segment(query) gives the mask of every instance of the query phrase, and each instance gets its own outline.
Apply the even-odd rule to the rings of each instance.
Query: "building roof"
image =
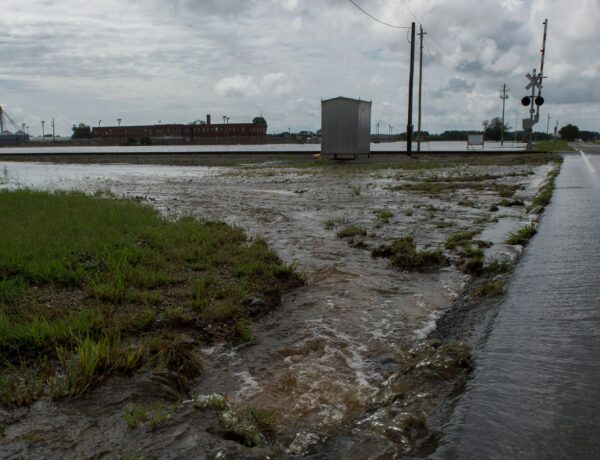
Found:
[[[0,136],[13,136],[15,135],[11,132],[7,130],[6,130],[2,132],[1,131]]]
[[[324,103],[334,101],[342,101],[360,102],[371,103],[371,101],[363,100],[359,98],[359,99],[350,98],[341,96],[338,96],[338,97],[327,99],[322,100],[321,102]]]

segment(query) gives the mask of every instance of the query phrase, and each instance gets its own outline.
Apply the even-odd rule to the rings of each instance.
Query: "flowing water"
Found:
[[[253,236],[261,236],[288,262],[297,261],[299,269],[307,275],[308,284],[286,296],[280,307],[254,325],[255,344],[238,347],[220,345],[204,349],[205,372],[193,390],[202,394],[225,393],[231,401],[268,408],[278,419],[279,443],[289,455],[306,455],[327,439],[354,426],[368,439],[373,426],[386,424],[385,411],[376,411],[392,375],[399,369],[401,352],[420,342],[435,326],[435,322],[459,295],[470,278],[451,265],[436,273],[402,273],[390,267],[384,259],[373,259],[368,251],[335,237],[335,229],[326,229],[327,220],[340,227],[349,224],[364,226],[369,233],[364,242],[371,247],[412,232],[420,247],[439,247],[451,232],[475,228],[486,231],[486,238],[495,243],[488,254],[514,257],[519,252],[501,243],[507,234],[529,218],[522,208],[503,208],[497,223],[486,221],[489,205],[499,200],[495,194],[471,194],[478,206],[456,204],[470,195],[431,197],[402,192],[391,192],[384,187],[399,180],[397,170],[379,170],[348,174],[302,170],[265,163],[250,168],[131,165],[56,165],[36,163],[3,163],[5,187],[26,186],[48,189],[108,190],[148,202],[166,214],[187,214],[220,219],[241,226]],[[42,401],[20,415],[19,421],[9,426],[5,435],[8,457],[25,452],[31,457],[74,456],[74,447],[82,457],[98,455],[106,444],[122,450],[127,445],[141,445],[145,455],[167,458],[190,457],[200,447],[208,458],[239,458],[238,447],[231,441],[215,440],[203,434],[201,416],[184,410],[174,416],[173,422],[146,439],[126,428],[121,417],[124,404],[144,391],[142,378],[128,380],[115,379],[85,399],[57,405]],[[473,167],[472,173],[506,172],[506,181],[523,183],[522,199],[531,199],[550,166]],[[380,225],[372,213],[377,209],[390,209],[395,216],[389,224]],[[368,445],[364,448],[394,454],[394,443],[388,440],[382,444]],[[365,458],[357,449],[355,455],[338,454],[338,458]],[[400,173],[406,181],[413,173]],[[40,442],[26,443],[32,436]],[[452,222],[452,228],[438,224]]]
[[[461,397],[447,426],[442,448],[437,451],[436,458],[463,459],[523,458],[556,459],[591,459],[600,456],[600,219],[600,178],[596,171],[600,170],[600,149],[585,147],[588,155],[566,155],[552,201],[512,278],[507,296],[476,347],[476,368],[465,394]]]

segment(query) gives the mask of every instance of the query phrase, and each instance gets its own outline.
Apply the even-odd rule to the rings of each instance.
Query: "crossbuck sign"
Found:
[[[532,75],[528,73],[525,77],[529,79],[529,82],[525,89],[528,90],[535,86],[537,88],[541,88],[542,82],[542,76],[541,74],[533,76]]]

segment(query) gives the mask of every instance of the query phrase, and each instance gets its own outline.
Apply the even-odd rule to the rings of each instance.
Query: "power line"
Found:
[[[383,21],[372,15],[366,11],[361,7],[353,0],[349,0],[353,5],[363,13],[369,17],[377,22],[387,26],[390,27],[400,29],[410,29],[410,27],[400,26],[394,25]]]
[[[393,16],[401,22],[403,21],[403,18],[399,15],[397,10],[396,9],[393,4],[390,3],[390,0],[384,0],[382,1],[386,4]]]
[[[405,0],[401,0],[401,1],[404,6],[409,12],[415,21],[419,22],[412,10],[410,9]]]

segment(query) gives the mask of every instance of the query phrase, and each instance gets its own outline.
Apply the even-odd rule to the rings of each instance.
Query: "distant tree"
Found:
[[[467,141],[469,134],[481,134],[481,132],[473,131],[451,130],[447,130],[437,135],[431,135],[430,140],[450,141]]]
[[[73,132],[72,139],[88,139],[92,137],[92,131],[90,126],[82,123],[78,124],[80,125],[73,125],[72,130]]]
[[[578,138],[579,138],[579,128],[576,126],[570,124],[566,124],[568,125],[562,127],[559,131],[559,134],[562,140],[572,141]]]
[[[256,124],[267,124],[266,119],[261,116],[253,118],[253,123]]]
[[[152,140],[149,136],[145,135],[147,136],[143,136],[140,140],[140,144],[143,145],[152,145]]]
[[[533,132],[532,137],[533,141],[545,141],[552,140],[553,136],[544,132]]]
[[[585,141],[592,141],[598,139],[600,139],[600,132],[590,131],[581,130],[580,129],[578,138],[579,138]]]
[[[491,119],[493,120],[483,122],[484,132],[484,138],[487,140],[500,141],[503,131],[505,132],[510,128],[502,124],[502,120],[498,117]]]

